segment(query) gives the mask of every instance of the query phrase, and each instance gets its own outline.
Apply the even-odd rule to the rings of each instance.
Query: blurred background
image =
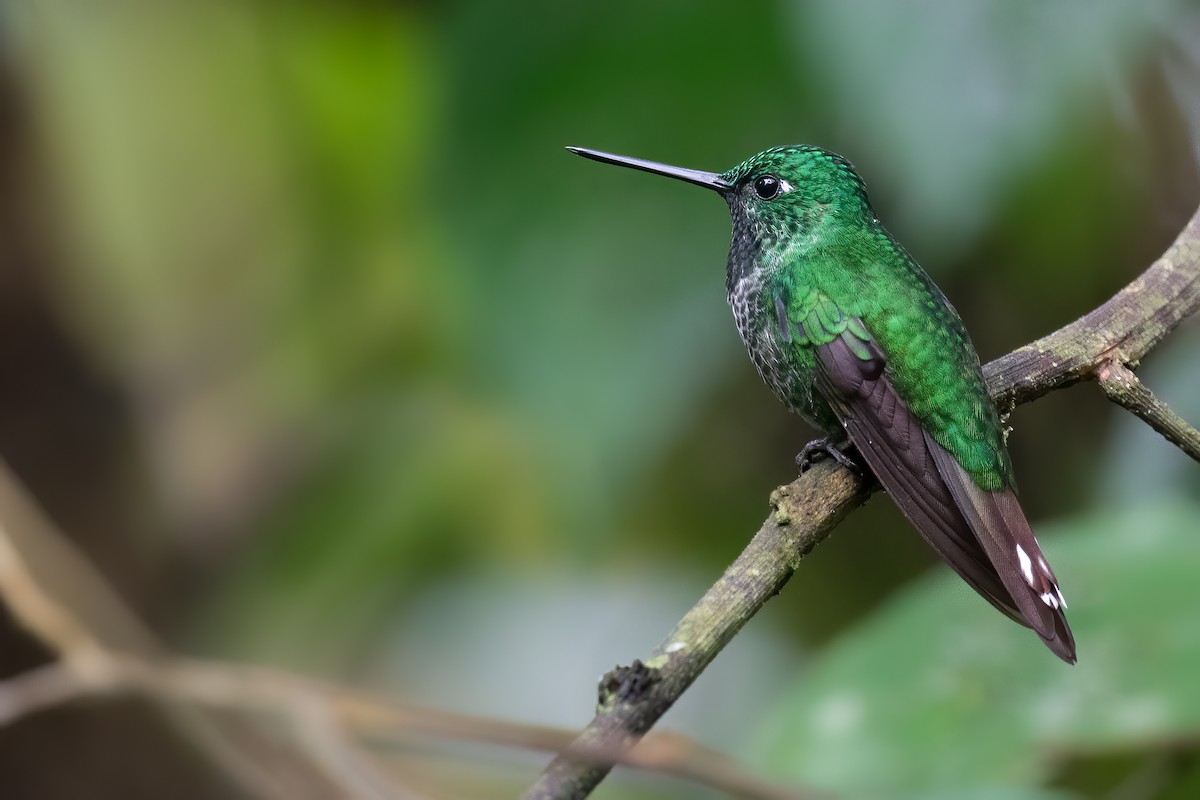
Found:
[[[590,719],[599,675],[649,651],[751,537],[811,431],[779,405],[744,355],[723,296],[728,214],[709,192],[572,158],[562,146],[581,145],[717,172],[768,146],[805,141],[846,154],[866,177],[879,214],[956,303],[986,361],[1075,319],[1131,280],[1170,244],[1200,200],[1200,6],[1180,0],[1021,3],[987,0],[603,3],[86,2],[13,0],[0,7],[0,455],[64,531],[170,647],[192,655],[283,667],[451,710],[576,729]],[[1070,600],[1081,661],[1070,669],[948,575],[883,495],[852,516],[672,710],[662,724],[743,760],[757,773],[854,797],[1187,799],[1200,796],[1200,467],[1083,384],[1016,410],[1010,442],[1025,505]],[[53,711],[0,731],[0,776],[7,797],[230,797],[238,794],[148,707],[112,702]],[[414,797],[498,797],[518,794],[547,760],[538,753],[420,743],[393,754]],[[1139,374],[1190,421],[1200,421],[1200,325],[1192,320],[1156,349]],[[596,797],[670,798],[719,796],[676,781],[618,771]],[[7,619],[0,628],[0,668],[9,677],[48,657]]]

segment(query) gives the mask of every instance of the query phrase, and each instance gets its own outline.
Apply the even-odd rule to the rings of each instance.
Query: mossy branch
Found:
[[[602,680],[596,716],[574,741],[577,748],[632,748],[763,605],[786,584],[801,560],[852,510],[863,503],[874,489],[845,468],[822,462],[771,495],[771,513],[743,552],[647,658],[613,671]],[[1138,382],[1131,369],[1182,320],[1200,308],[1200,213],[1198,209],[1167,251],[1143,273],[1104,304],[1073,323],[987,364],[983,369],[992,398],[1005,410],[1085,379],[1098,378],[1108,397],[1133,411],[1188,454],[1200,461],[1200,435]],[[570,753],[556,757],[525,794],[526,800],[577,799],[587,797],[612,768],[609,763],[582,760]]]

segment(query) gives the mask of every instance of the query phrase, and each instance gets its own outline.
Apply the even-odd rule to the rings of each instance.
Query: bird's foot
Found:
[[[861,477],[864,473],[862,466],[841,448],[850,446],[848,441],[835,442],[833,437],[827,436],[807,442],[795,459],[801,474],[807,472],[816,462],[828,457]]]

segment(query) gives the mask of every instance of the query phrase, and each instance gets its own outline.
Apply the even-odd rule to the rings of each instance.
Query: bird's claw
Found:
[[[797,455],[795,460],[801,474],[807,472],[816,462],[825,458],[832,458],[835,462],[860,476],[864,474],[861,466],[850,456],[845,453],[833,439],[833,437],[826,436],[807,443]],[[841,446],[848,446],[848,442],[842,442]]]

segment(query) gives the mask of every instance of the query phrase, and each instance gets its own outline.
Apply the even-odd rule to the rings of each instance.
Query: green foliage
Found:
[[[957,790],[964,787],[1038,785],[1053,773],[1055,764],[1072,753],[1090,753],[1134,747],[1143,741],[1195,736],[1200,729],[1200,695],[1194,669],[1200,661],[1200,632],[1194,623],[1196,566],[1200,561],[1200,540],[1195,536],[1200,504],[1164,502],[1040,527],[1049,557],[1059,566],[1079,647],[1079,665],[1067,668],[1042,649],[1031,633],[1000,619],[943,570],[912,587],[822,653],[785,694],[747,755],[776,773],[838,791],[899,796],[909,791]]]

